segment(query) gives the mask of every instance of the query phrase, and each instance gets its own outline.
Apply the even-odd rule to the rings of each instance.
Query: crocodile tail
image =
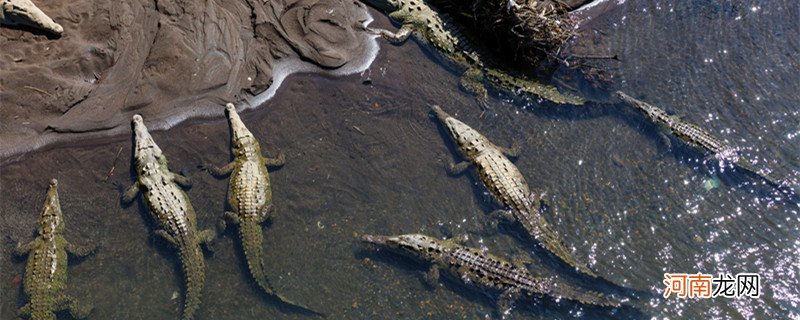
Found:
[[[319,315],[323,314],[303,305],[286,298],[275,290],[268,279],[263,258],[263,231],[260,224],[253,222],[246,222],[242,221],[239,225],[243,249],[250,273],[260,288],[270,295],[284,303],[304,310]]]
[[[567,248],[556,232],[540,213],[536,212],[538,208],[529,209],[530,217],[526,219],[520,219],[525,230],[536,239],[542,247],[557,257],[561,260],[582,273],[597,279],[597,274],[582,263],[578,262],[574,256]]]
[[[569,285],[561,283],[552,287],[551,295],[580,303],[608,307],[620,307],[626,302],[613,296],[606,295],[595,291],[589,291],[579,290]]]
[[[737,166],[751,172],[766,181],[770,185],[775,188],[780,189],[782,185],[783,181],[774,177],[767,173],[764,173],[760,170],[756,169],[755,165],[744,157],[739,157],[736,163]]]
[[[513,95],[521,94],[534,96],[559,104],[583,105],[585,101],[583,98],[571,93],[560,93],[556,87],[533,80],[525,79],[517,77],[495,69],[487,69],[485,72],[487,80],[492,85]]]
[[[190,320],[194,318],[194,314],[199,308],[201,300],[202,291],[205,279],[204,268],[204,260],[203,255],[198,243],[196,242],[184,242],[183,248],[179,248],[186,289],[186,293],[182,320]]]

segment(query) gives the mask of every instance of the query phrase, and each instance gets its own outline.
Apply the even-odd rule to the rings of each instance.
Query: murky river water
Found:
[[[267,106],[241,114],[268,154],[283,150],[288,164],[271,173],[277,215],[266,229],[266,262],[278,291],[327,313],[331,319],[445,319],[494,317],[494,300],[448,280],[432,291],[421,280],[425,267],[399,256],[364,249],[355,236],[365,233],[425,233],[440,237],[469,232],[474,244],[506,257],[531,251],[537,258],[531,268],[542,274],[560,274],[595,290],[619,292],[613,284],[575,277],[540,252],[511,225],[496,233],[487,232],[484,222],[494,206],[474,177],[447,177],[443,165],[455,156],[451,144],[429,114],[429,104],[437,103],[502,146],[519,140],[524,150],[516,163],[531,185],[548,193],[550,220],[579,258],[588,261],[609,282],[643,293],[634,310],[609,310],[563,302],[522,300],[512,314],[519,319],[584,318],[679,318],[760,319],[800,318],[800,231],[797,205],[781,201],[755,178],[702,163],[702,156],[675,143],[669,150],[645,118],[623,104],[590,104],[586,107],[522,108],[494,98],[484,118],[473,98],[457,90],[458,78],[432,61],[416,43],[396,47],[384,45],[375,63],[365,74],[334,79],[309,75],[290,77]],[[574,50],[588,54],[617,54],[622,61],[598,63],[613,75],[614,86],[706,127],[722,138],[748,149],[745,153],[782,176],[795,177],[800,165],[800,50],[800,4],[790,0],[774,1],[732,1],[714,5],[705,1],[631,1],[584,25],[585,34]],[[183,294],[182,276],[172,248],[151,236],[152,222],[141,201],[126,207],[120,205],[118,187],[131,184],[129,136],[55,147],[33,153],[1,168],[0,232],[4,235],[0,265],[0,318],[10,320],[23,299],[18,277],[24,270],[24,260],[8,258],[15,242],[31,238],[49,177],[58,178],[69,241],[101,245],[96,255],[70,265],[69,293],[95,305],[92,319],[174,319],[180,314]],[[187,192],[197,211],[200,227],[212,227],[224,210],[227,181],[215,179],[195,167],[205,162],[224,164],[229,158],[227,122],[223,118],[182,123],[166,132],[152,133],[176,171],[187,170],[195,185]],[[310,318],[286,308],[260,292],[247,273],[236,234],[230,233],[216,242],[207,257],[207,282],[198,319]],[[663,299],[663,273],[760,273],[763,291],[760,299]]]

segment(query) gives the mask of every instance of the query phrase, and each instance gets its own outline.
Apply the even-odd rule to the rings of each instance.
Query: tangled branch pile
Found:
[[[567,13],[571,8],[561,1],[539,0],[477,0],[473,5],[477,25],[487,34],[497,35],[501,46],[512,49],[516,58],[527,63],[536,64],[556,56],[560,48],[574,34],[574,22]]]

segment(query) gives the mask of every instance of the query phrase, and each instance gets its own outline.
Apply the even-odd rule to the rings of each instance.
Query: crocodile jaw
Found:
[[[432,106],[432,110],[437,117],[447,129],[451,136],[456,142],[462,153],[468,157],[473,157],[482,152],[488,147],[488,142],[481,134],[462,122],[454,118],[444,111],[439,106],[435,105]]]
[[[369,235],[364,235],[360,238],[364,242],[394,249],[409,256],[416,257],[428,261],[433,261],[437,260],[434,254],[441,254],[441,251],[444,246],[442,241],[420,234],[404,234],[406,235],[391,236]]]
[[[241,120],[238,114],[234,105],[230,103],[227,103],[225,111],[226,115],[229,121],[229,123],[232,133],[232,142],[236,142],[245,138],[252,138],[253,136],[251,132],[247,128]]]
[[[391,238],[387,236],[373,235],[363,235],[361,238],[362,241],[366,243],[374,244],[379,245],[388,245],[388,239]]]
[[[132,124],[135,140],[134,158],[138,160],[151,156],[157,159],[162,156],[162,151],[154,141],[147,128],[144,124],[141,115],[135,114],[132,119]]]
[[[620,91],[614,92],[619,98],[642,112],[647,117],[658,124],[667,126],[671,129],[676,123],[680,121],[679,117],[667,114],[665,111],[655,106],[636,99]]]
[[[63,219],[57,188],[58,183],[56,179],[51,179],[44,204],[41,213],[39,235],[50,235],[61,232],[64,228]]]

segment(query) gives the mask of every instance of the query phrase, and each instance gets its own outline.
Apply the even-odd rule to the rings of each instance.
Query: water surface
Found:
[[[276,286],[285,295],[326,312],[331,319],[438,319],[494,317],[494,300],[448,280],[433,291],[423,284],[424,266],[395,255],[366,250],[355,238],[362,233],[390,234],[420,232],[442,237],[468,232],[473,244],[504,256],[531,253],[536,259],[530,269],[543,274],[558,274],[588,287],[617,292],[615,286],[578,277],[536,249],[512,226],[503,226],[499,233],[486,232],[485,219],[494,206],[483,188],[471,176],[448,177],[443,169],[448,160],[458,160],[449,141],[428,112],[434,102],[503,146],[519,140],[524,150],[516,163],[533,187],[545,192],[550,205],[549,219],[580,260],[587,260],[607,281],[645,293],[636,310],[609,310],[547,300],[524,300],[512,314],[519,319],[584,318],[800,318],[800,248],[797,205],[777,200],[773,191],[751,177],[703,163],[701,155],[682,147],[667,148],[649,123],[634,111],[592,90],[597,102],[581,108],[512,105],[494,98],[484,116],[473,98],[457,89],[458,77],[435,63],[414,41],[398,47],[384,45],[375,62],[364,74],[344,77],[290,76],[273,99],[261,108],[241,114],[268,154],[283,150],[288,164],[271,173],[277,215],[265,231],[266,259]],[[574,51],[618,54],[623,62],[599,63],[613,76],[614,86],[684,117],[747,149],[745,153],[784,176],[793,177],[800,166],[800,134],[798,58],[798,3],[788,1],[737,1],[711,5],[704,1],[664,2],[628,2],[582,26],[586,32]],[[93,319],[177,319],[183,296],[182,276],[172,248],[151,235],[152,223],[140,200],[125,208],[118,203],[119,187],[131,184],[129,135],[53,148],[30,154],[1,168],[0,230],[5,236],[2,257],[9,257],[15,241],[30,239],[49,177],[58,178],[69,241],[100,244],[98,254],[70,266],[69,292],[96,307]],[[187,193],[197,211],[200,227],[212,227],[224,210],[226,183],[195,169],[200,163],[224,164],[229,158],[227,122],[223,118],[192,121],[153,134],[175,171],[187,170],[195,185]],[[198,319],[309,319],[263,295],[249,277],[234,232],[213,244],[214,254],[207,254],[207,279]],[[719,273],[757,272],[762,275],[763,293],[759,299],[678,300],[660,298],[664,272]],[[15,277],[24,272],[24,261],[4,258],[0,262],[0,318],[10,319],[23,298]],[[718,188],[705,189],[709,180],[718,181]],[[589,92],[588,85],[580,81],[575,85]]]

